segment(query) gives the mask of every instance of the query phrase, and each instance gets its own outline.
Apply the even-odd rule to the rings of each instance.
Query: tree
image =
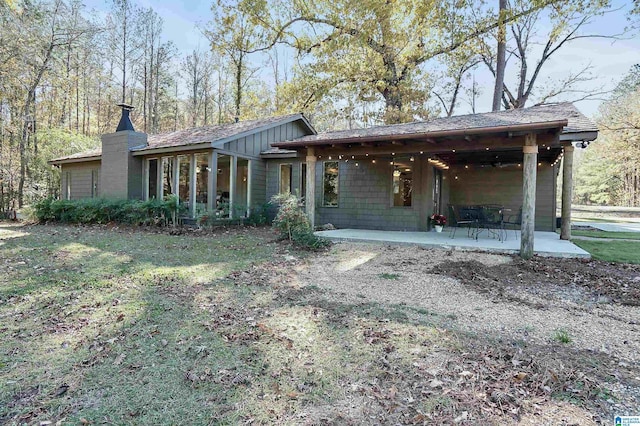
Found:
[[[485,64],[493,75],[499,80],[497,64],[503,64],[508,68],[514,68],[516,77],[512,83],[503,83],[502,104],[507,109],[525,107],[533,96],[537,103],[543,103],[570,92],[576,95],[574,101],[600,96],[603,92],[590,88],[584,91],[578,89],[579,84],[592,80],[589,74],[589,64],[585,65],[561,80],[546,84],[544,90],[540,90],[539,85],[541,72],[550,59],[561,49],[575,40],[584,38],[607,37],[617,37],[613,34],[607,35],[584,33],[582,29],[594,19],[610,11],[610,2],[606,0],[591,0],[577,1],[567,0],[557,1],[545,8],[539,8],[525,15],[521,12],[531,10],[535,2],[531,0],[514,0],[507,16],[518,15],[522,16],[508,23],[507,28],[510,38],[505,40],[509,58],[504,61],[498,60],[491,36],[482,38],[480,53]],[[543,45],[542,51],[537,55],[534,46]],[[499,45],[502,38],[498,35],[495,42]],[[495,94],[499,93],[497,85]]]
[[[236,122],[241,118],[244,90],[255,73],[256,69],[251,67],[248,61],[248,55],[264,43],[264,35],[260,28],[251,20],[249,15],[239,7],[238,3],[231,0],[219,0],[212,8],[214,16],[209,28],[205,33],[209,39],[213,50],[223,55],[229,60],[233,74],[234,110],[234,118]]]
[[[598,124],[601,131],[597,141],[587,151],[577,170],[576,191],[577,201],[640,207],[640,66],[636,65],[618,85],[608,101],[601,106],[598,120]]]

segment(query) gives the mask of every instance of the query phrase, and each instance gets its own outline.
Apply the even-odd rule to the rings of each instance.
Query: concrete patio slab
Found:
[[[362,241],[401,244],[411,244],[429,247],[497,253],[518,254],[520,250],[520,240],[513,231],[509,231],[506,240],[502,242],[489,236],[484,231],[477,240],[466,236],[466,229],[460,229],[454,239],[450,238],[447,228],[442,233],[430,232],[410,232],[352,229],[344,229],[314,232],[319,236],[338,241]],[[534,237],[534,251],[536,255],[550,257],[583,258],[591,258],[590,254],[569,241],[560,240],[558,234],[551,232],[537,232]]]

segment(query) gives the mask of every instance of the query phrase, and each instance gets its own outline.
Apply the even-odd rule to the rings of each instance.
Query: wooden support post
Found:
[[[230,159],[230,174],[229,197],[229,219],[233,219],[235,215],[234,209],[236,201],[237,179],[237,156],[232,155]]]
[[[522,212],[521,235],[521,245],[520,254],[523,259],[530,259],[534,253],[535,208],[536,200],[537,159],[538,148],[535,134],[527,134],[525,137],[525,144],[523,148],[523,199]]]
[[[217,194],[217,153],[214,151],[212,151],[209,156],[209,172],[208,177],[207,200],[207,209],[210,214],[214,214],[217,209],[217,202],[216,198]]]
[[[562,197],[561,215],[562,219],[561,230],[561,234],[560,238],[563,240],[571,240],[571,209],[572,193],[573,179],[572,175],[573,163],[573,157],[574,149],[573,145],[569,144],[564,146],[563,149],[564,154],[562,159],[563,165],[563,174]]]
[[[310,222],[312,229],[315,229],[315,203],[316,199],[315,194],[315,185],[316,181],[315,177],[316,171],[316,157],[314,153],[314,148],[307,148],[306,165],[306,185],[307,185],[305,197],[306,212]]]
[[[190,216],[194,219],[196,216],[196,182],[197,176],[196,169],[197,165],[195,159],[195,155],[191,153],[188,157],[190,162],[190,166],[189,185],[189,204]]]

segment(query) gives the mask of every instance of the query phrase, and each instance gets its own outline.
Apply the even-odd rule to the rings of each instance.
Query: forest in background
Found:
[[[523,0],[427,2],[415,0],[344,0],[307,2],[295,0],[219,0],[212,2],[211,15],[201,30],[210,46],[185,54],[164,35],[166,24],[153,8],[142,8],[133,0],[109,0],[107,15],[95,14],[77,0],[0,0],[0,208],[3,212],[59,192],[59,176],[46,160],[99,146],[99,135],[115,130],[119,116],[118,102],[134,105],[132,117],[136,130],[155,133],[303,111],[319,130],[389,124],[453,115],[465,111],[477,112],[476,100],[480,93],[493,93],[493,110],[516,108],[560,100],[574,101],[607,97],[597,120],[603,136],[586,151],[577,174],[576,200],[581,202],[638,205],[638,72],[635,68],[611,95],[595,87],[588,63],[551,81],[540,78],[558,50],[567,49],[573,41],[590,37],[615,39],[632,36],[636,10],[621,11],[605,0]],[[584,30],[588,24],[610,13],[627,13],[630,27],[617,33],[594,34]],[[489,70],[495,81],[492,87],[480,87],[470,76],[479,66]]]

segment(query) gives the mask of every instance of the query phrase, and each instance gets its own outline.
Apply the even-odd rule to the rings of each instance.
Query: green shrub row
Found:
[[[105,223],[114,222],[135,225],[165,225],[176,220],[182,212],[183,207],[179,206],[174,196],[163,200],[152,199],[147,201],[131,200],[90,199],[72,200],[58,200],[50,198],[44,199],[36,203],[33,208],[33,217],[40,222],[55,222],[88,224],[93,223]]]

